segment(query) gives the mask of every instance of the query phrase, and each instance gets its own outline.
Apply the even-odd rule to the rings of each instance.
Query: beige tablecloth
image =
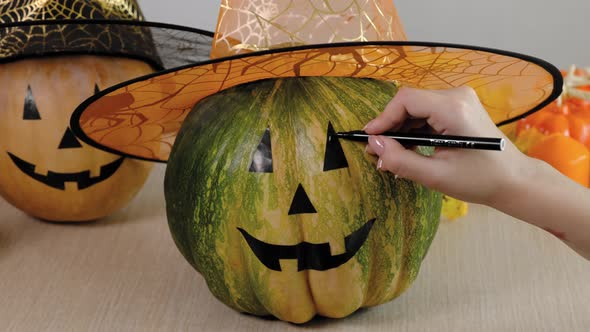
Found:
[[[263,330],[268,331],[301,330],[301,327],[278,321],[266,320],[234,312],[219,302],[210,294],[204,281],[182,257],[172,241],[166,221],[163,194],[163,166],[158,166],[140,194],[126,209],[99,222],[74,225],[63,225],[40,222],[28,217],[0,199],[0,331],[170,331]],[[374,308],[362,310],[344,320],[316,319],[302,328],[341,331],[590,331],[590,263],[581,258],[551,235],[485,207],[471,205],[468,217],[456,222],[442,224],[414,285],[397,300]]]

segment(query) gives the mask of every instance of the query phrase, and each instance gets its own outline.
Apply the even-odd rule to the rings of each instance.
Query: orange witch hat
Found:
[[[394,81],[403,86],[433,89],[440,89],[466,85],[474,88],[496,125],[509,123],[541,108],[559,95],[563,86],[559,70],[543,60],[520,54],[480,47],[427,42],[412,42],[407,40],[392,0],[300,0],[222,0],[210,60],[186,65],[135,79],[107,89],[84,102],[74,113],[71,124],[79,137],[89,144],[108,151],[146,160],[166,161],[183,120],[197,102],[208,96],[237,85],[262,79],[305,76],[336,76],[366,78]]]

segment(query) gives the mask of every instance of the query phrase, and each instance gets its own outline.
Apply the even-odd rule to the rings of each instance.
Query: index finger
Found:
[[[364,130],[369,134],[373,135],[382,133],[388,130],[399,128],[407,118],[417,118],[424,119],[432,126],[431,119],[434,111],[445,104],[445,97],[437,93],[433,90],[428,90],[402,87],[388,104],[380,115],[368,123]]]

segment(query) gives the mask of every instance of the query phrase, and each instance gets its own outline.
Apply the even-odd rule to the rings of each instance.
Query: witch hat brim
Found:
[[[184,119],[198,101],[208,96],[237,85],[264,79],[304,76],[337,76],[394,80],[402,85],[428,89],[440,89],[466,85],[474,88],[496,125],[503,125],[521,118],[545,106],[560,95],[562,87],[562,77],[559,70],[548,62],[530,56],[499,50],[471,46],[437,43],[400,41],[396,42],[363,42],[310,45],[255,52],[189,64],[131,80],[109,88],[88,99],[75,110],[71,120],[71,127],[83,141],[100,149],[138,159],[165,162],[168,158],[177,133]]]

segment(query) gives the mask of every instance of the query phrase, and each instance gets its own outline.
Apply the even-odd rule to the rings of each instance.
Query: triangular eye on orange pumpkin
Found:
[[[23,120],[40,120],[41,118],[40,114],[37,107],[36,103],[34,99],[31,87],[28,84],[27,89],[25,96],[23,115]]]
[[[75,136],[71,129],[67,127],[58,147],[58,149],[82,148],[81,144]]]
[[[328,171],[336,169],[344,168],[348,168],[348,163],[345,155],[341,145],[334,129],[331,123],[329,121],[327,132],[326,149],[325,154],[323,171]]]
[[[272,153],[270,133],[270,128],[268,127],[265,131],[261,140],[256,150],[253,155],[251,164],[248,172],[273,173]]]

